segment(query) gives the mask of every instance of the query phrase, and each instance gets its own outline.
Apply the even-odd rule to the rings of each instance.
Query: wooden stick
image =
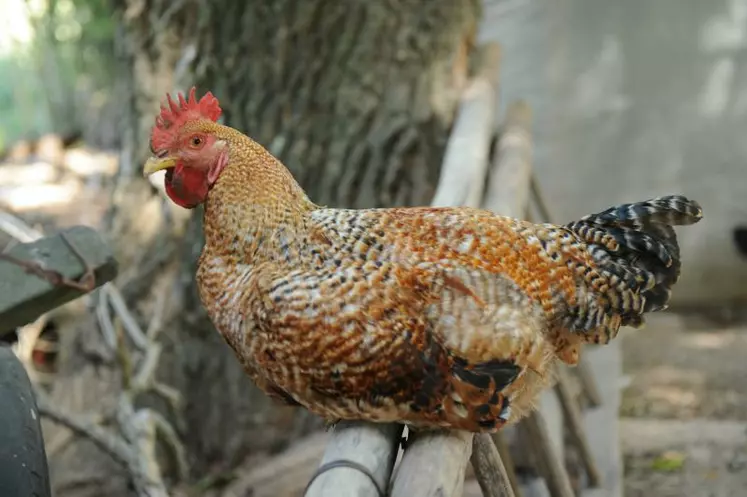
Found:
[[[488,434],[479,434],[474,437],[471,461],[475,474],[477,480],[483,493],[483,497],[516,497],[505,466],[492,437]]]
[[[575,369],[576,374],[580,381],[583,395],[588,401],[590,406],[594,408],[601,406],[602,402],[601,394],[598,388],[597,382],[591,371],[587,356],[586,355],[582,355]]]
[[[336,425],[327,445],[320,468],[312,479],[304,494],[305,497],[345,497],[353,495],[360,497],[384,497],[380,490],[386,491],[390,475],[393,468],[402,431],[402,425],[343,421]]]
[[[565,422],[574,445],[578,449],[591,487],[598,487],[601,482],[601,477],[591,452],[582,421],[582,416],[578,405],[573,398],[568,383],[568,378],[567,373],[564,368],[558,368],[557,374],[558,376],[555,390],[563,412]]]
[[[522,497],[523,493],[516,472],[516,468],[514,464],[513,458],[510,453],[509,448],[503,433],[499,432],[492,435],[493,440],[505,469],[507,476],[515,497]]]
[[[529,190],[531,174],[531,138],[529,134],[529,129],[531,121],[531,110],[524,102],[520,101],[510,105],[507,115],[506,121],[501,131],[493,167],[489,178],[487,191],[483,203],[483,207],[499,214],[515,218],[521,218],[525,216],[529,199]]]
[[[547,426],[541,412],[536,410],[521,421],[520,428],[535,459],[552,497],[575,497],[567,472],[555,446],[551,441]]]
[[[531,195],[537,208],[538,212],[542,222],[553,222],[553,216],[551,215],[546,203],[537,179],[535,175],[531,176],[529,188]]]
[[[472,433],[454,430],[452,431],[434,431],[417,434],[409,433],[412,438],[394,475],[390,497],[461,497],[463,489],[466,464],[472,450]],[[355,495],[350,492],[345,495]]]
[[[482,198],[485,184],[484,180],[488,168],[490,143],[493,137],[497,102],[497,83],[500,59],[500,47],[495,43],[490,43],[484,47],[479,71],[470,81],[462,97],[457,116],[444,156],[442,169],[436,194],[432,202],[432,206],[478,206]]]

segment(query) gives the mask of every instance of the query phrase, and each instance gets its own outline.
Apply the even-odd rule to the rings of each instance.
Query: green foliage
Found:
[[[29,45],[20,45],[10,54],[0,58],[0,73],[14,76],[0,78],[0,148],[22,137],[31,136],[51,131],[64,132],[81,129],[84,121],[91,118],[102,105],[107,96],[106,89],[112,86],[115,71],[114,42],[115,25],[112,8],[108,0],[43,0],[29,3],[28,18],[35,34]]]
[[[20,56],[14,53],[15,56],[0,59],[0,74],[13,75],[10,77],[0,78],[0,151],[9,145],[26,135],[48,131],[50,118],[46,106],[36,104],[44,99],[43,91],[35,69],[30,63],[29,57]]]
[[[677,451],[666,451],[652,461],[652,470],[663,472],[671,472],[680,471],[683,467],[685,463],[685,454]]]

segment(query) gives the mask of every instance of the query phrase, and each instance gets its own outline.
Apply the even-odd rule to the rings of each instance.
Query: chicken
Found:
[[[679,250],[673,226],[698,222],[703,214],[697,202],[675,195],[619,206],[565,225],[535,224],[476,209],[423,207],[357,210],[324,208],[313,203],[281,162],[243,133],[216,122],[222,111],[210,92],[197,101],[193,87],[188,98],[167,99],[150,137],[154,155],[144,164],[145,175],[165,169],[165,190],[173,202],[188,209],[204,204],[204,247],[196,274],[201,299],[211,319],[255,383],[269,395],[304,407],[328,420],[363,419],[378,422],[401,422],[423,428],[447,427],[475,432],[494,431],[528,413],[542,388],[551,381],[555,362],[575,363],[583,343],[608,343],[623,325],[641,326],[644,313],[664,309],[680,272]]]

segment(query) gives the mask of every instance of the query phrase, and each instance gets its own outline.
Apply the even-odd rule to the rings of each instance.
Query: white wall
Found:
[[[732,241],[732,229],[739,224],[747,225],[747,0],[485,0],[486,11],[480,38],[497,40],[503,45],[502,108],[514,98],[526,98],[535,110],[535,161],[540,181],[559,222],[616,204],[671,193],[683,193],[701,202],[706,216],[700,224],[679,230],[684,266],[683,277],[674,294],[673,304],[716,304],[739,299],[747,300],[747,259],[739,257]]]

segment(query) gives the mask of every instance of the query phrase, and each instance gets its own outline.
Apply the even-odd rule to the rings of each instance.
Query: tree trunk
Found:
[[[222,8],[211,7],[199,31],[197,44],[201,49],[196,77],[201,89],[211,89],[224,105],[227,123],[248,133],[286,163],[314,201],[326,205],[357,207],[427,204],[435,191],[442,152],[465,75],[467,55],[475,30],[479,2],[467,0],[422,2],[418,0],[337,2],[333,0],[252,2],[241,4],[225,0]]]
[[[275,450],[319,422],[300,410],[276,405],[256,389],[206,317],[194,286],[195,263],[202,246],[201,211],[194,212],[183,231],[164,221],[143,236],[141,223],[144,207],[132,204],[132,197],[141,203],[145,182],[135,178],[148,151],[147,137],[158,105],[167,92],[185,91],[195,82],[200,94],[210,89],[221,101],[226,123],[247,133],[283,160],[315,202],[333,206],[362,207],[428,204],[436,188],[443,152],[460,94],[467,77],[468,59],[476,31],[480,2],[476,0],[391,1],[383,0],[284,0],[237,2],[228,0],[172,2],[164,0],[120,0],[123,55],[132,68],[129,118],[124,123],[125,147],[113,226],[119,246],[151,247],[166,231],[179,236],[178,250],[168,258],[183,261],[172,293],[177,309],[162,340],[166,349],[160,372],[163,381],[181,390],[186,402],[181,430],[188,449],[194,477],[203,477],[212,470],[230,469],[251,453]],[[155,271],[129,280],[124,291],[145,301],[140,310],[145,316]],[[151,256],[164,254],[163,244]],[[138,258],[125,254],[125,264]],[[131,189],[142,192],[134,198]]]

